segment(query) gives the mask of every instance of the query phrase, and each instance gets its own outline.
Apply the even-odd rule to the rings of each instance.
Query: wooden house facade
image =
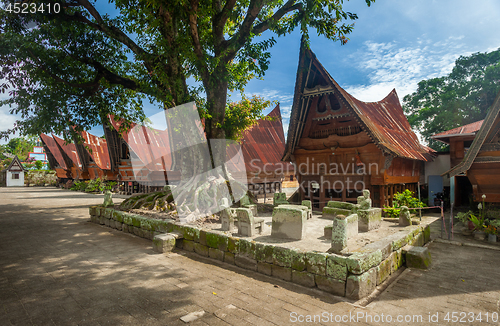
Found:
[[[500,104],[500,91],[495,101],[481,125],[474,138],[469,148],[465,153],[462,160],[451,169],[443,174],[455,179],[461,176],[466,176],[472,185],[473,201],[481,201],[483,195],[486,195],[486,201],[500,203]]]
[[[417,137],[412,130],[404,114],[395,90],[379,102],[366,103],[358,100],[341,88],[320,63],[312,51],[302,43],[296,80],[290,123],[283,161],[291,160],[295,164],[297,173],[301,198],[311,200],[315,209],[322,209],[329,200],[355,202],[364,188],[370,190],[374,206],[391,205],[393,194],[408,189],[415,191],[422,175],[423,163],[433,159],[433,150],[420,144]]]

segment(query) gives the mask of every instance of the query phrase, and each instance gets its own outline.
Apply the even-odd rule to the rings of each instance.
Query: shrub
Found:
[[[405,206],[409,208],[411,213],[415,213],[417,210],[411,210],[411,208],[427,207],[424,203],[418,200],[418,198],[413,197],[414,194],[415,193],[407,189],[400,193],[394,194],[393,201],[393,207],[384,206],[387,216],[392,217],[399,217],[400,209],[401,206]]]

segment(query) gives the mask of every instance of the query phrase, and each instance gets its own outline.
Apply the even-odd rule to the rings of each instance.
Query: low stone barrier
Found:
[[[181,224],[172,220],[158,220],[99,206],[91,206],[89,210],[91,222],[104,225],[151,240],[157,235],[168,233],[176,234],[172,237],[163,237],[162,242],[155,243],[158,251],[168,251],[171,243],[175,237],[175,246],[180,249],[191,251],[204,256],[308,287],[316,287],[326,292],[356,300],[367,296],[393,273],[404,265],[405,257],[402,248],[407,245],[417,247],[422,246],[430,240],[430,226],[409,226],[398,232],[364,247],[348,256],[289,248],[274,244],[260,243],[249,239],[234,237],[221,231],[201,229],[195,226]]]

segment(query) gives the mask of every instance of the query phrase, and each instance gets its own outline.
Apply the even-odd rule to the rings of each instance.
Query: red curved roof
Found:
[[[101,170],[110,170],[111,166],[107,144],[106,140],[91,134],[85,131],[81,131],[80,133],[84,140],[84,145],[92,159]]]
[[[54,135],[52,135],[52,136],[61,150],[66,154],[76,167],[82,168],[82,164],[77,154],[76,147],[74,143],[67,143],[62,139]]]
[[[61,152],[54,138],[52,138],[52,137],[42,133],[40,137],[42,141],[48,149],[58,164],[61,168],[66,170],[68,168]]]

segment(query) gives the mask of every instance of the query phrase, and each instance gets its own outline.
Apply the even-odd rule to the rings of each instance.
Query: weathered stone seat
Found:
[[[306,206],[292,205],[281,205],[274,208],[272,216],[272,232],[270,236],[280,238],[293,239],[298,240],[302,239],[305,232],[305,223],[307,220],[308,211]]]
[[[339,253],[347,247],[347,240],[352,237],[356,236],[358,233],[358,214],[350,214],[349,216],[339,215],[336,216],[333,221],[331,240],[332,240],[330,252]]]
[[[279,205],[285,204],[289,204],[289,203],[286,199],[286,193],[274,193],[273,198],[273,206],[275,206],[275,207]]]
[[[237,208],[236,210],[238,230],[238,234],[244,236],[250,237],[254,236],[256,229],[259,235],[263,232],[264,222],[264,218],[255,218],[251,210],[247,208]]]
[[[236,209],[227,207],[220,212],[220,218],[222,226],[223,227],[221,227],[223,231],[230,231],[234,228],[234,224],[237,216],[236,211]]]
[[[347,216],[351,214],[356,208],[356,205],[351,203],[338,201],[329,201],[325,207],[323,209],[322,214],[323,218],[332,219],[332,220],[338,215],[342,215]]]
[[[254,216],[257,215],[257,206],[256,204],[252,204],[247,194],[240,199],[240,207],[245,208],[247,208],[251,210]]]
[[[309,200],[302,200],[302,201],[301,205],[304,206],[308,207],[308,217],[307,217],[308,219],[312,218],[312,202]]]
[[[357,212],[359,218],[359,222],[358,226],[360,232],[367,232],[376,229],[380,228],[382,219],[382,210],[379,208],[371,208],[372,202],[370,198],[370,191],[366,189],[363,190],[363,195],[357,198],[358,205]]]

